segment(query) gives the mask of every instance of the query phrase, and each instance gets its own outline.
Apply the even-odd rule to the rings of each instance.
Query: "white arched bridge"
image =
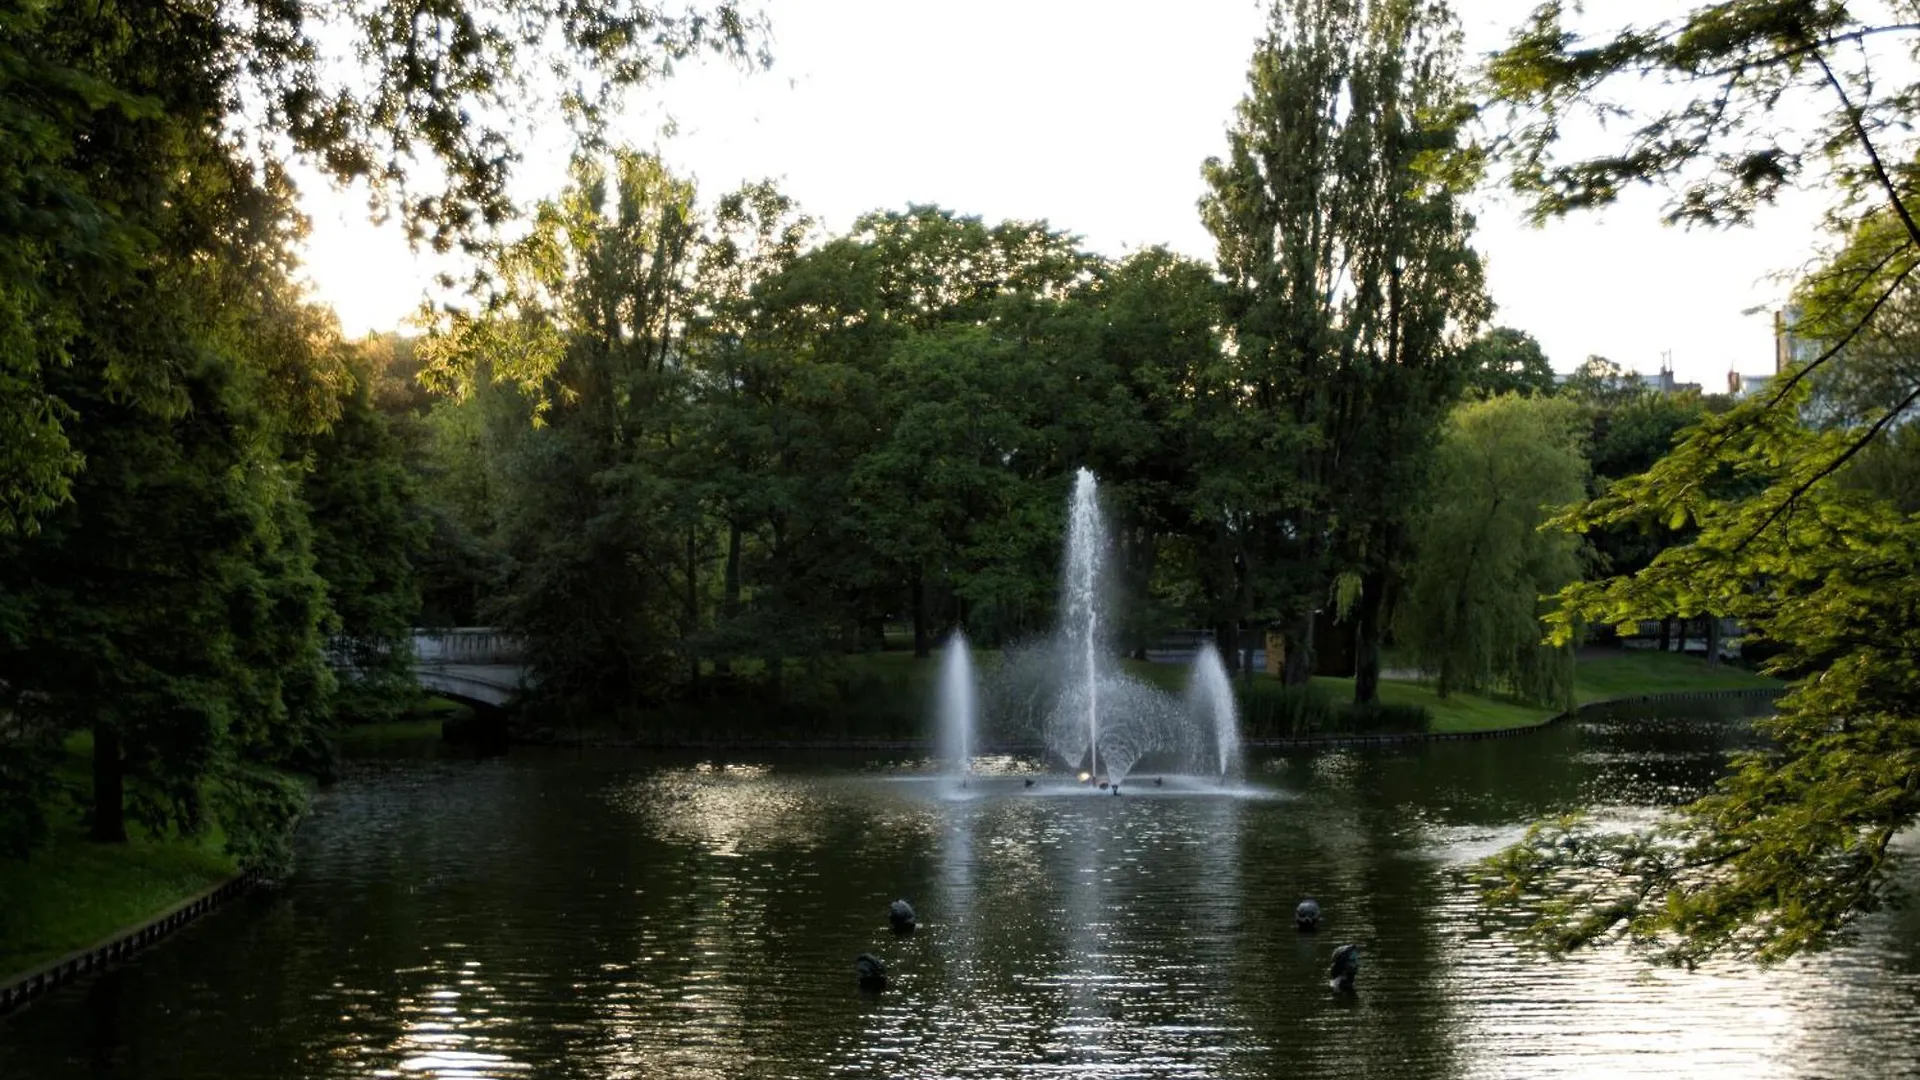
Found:
[[[499,709],[512,704],[524,690],[527,676],[523,645],[518,638],[488,626],[414,630],[413,637],[416,676],[420,686],[430,692],[470,705]]]

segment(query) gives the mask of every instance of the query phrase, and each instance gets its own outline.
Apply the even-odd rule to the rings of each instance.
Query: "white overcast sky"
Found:
[[[710,199],[746,180],[772,178],[831,230],[842,230],[865,211],[931,202],[987,219],[1044,219],[1109,256],[1157,243],[1208,261],[1214,249],[1197,216],[1201,161],[1219,152],[1266,9],[1252,0],[1187,0],[1179,5],[1111,0],[771,0],[774,67],[750,73],[711,63],[683,66],[625,126],[627,141],[657,148]],[[1670,350],[1678,377],[1724,390],[1729,367],[1756,374],[1772,369],[1770,316],[1747,310],[1775,306],[1786,289],[1770,275],[1802,266],[1813,250],[1818,199],[1803,195],[1763,216],[1755,228],[1722,232],[1663,228],[1658,222],[1659,199],[1650,193],[1604,212],[1530,229],[1504,197],[1482,197],[1476,245],[1486,259],[1497,321],[1535,334],[1560,371],[1596,353],[1649,373]],[[318,299],[335,305],[349,334],[396,327],[417,307],[432,269],[395,234],[365,224],[362,199],[315,189],[307,199],[315,226],[307,261]],[[1458,0],[1471,59],[1499,46],[1534,0]],[[516,190],[526,198],[555,191],[563,179],[564,145],[529,149]],[[1672,10],[1657,0],[1607,0],[1609,21]],[[677,131],[659,134],[669,116]]]

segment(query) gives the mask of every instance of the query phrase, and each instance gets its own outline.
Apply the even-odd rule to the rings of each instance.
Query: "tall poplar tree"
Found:
[[[1214,468],[1241,476],[1218,528],[1237,576],[1240,615],[1282,617],[1290,627],[1287,677],[1294,683],[1311,675],[1313,614],[1325,604],[1356,620],[1360,654],[1356,700],[1376,697],[1380,632],[1408,541],[1408,517],[1439,422],[1465,381],[1467,339],[1486,316],[1480,264],[1467,242],[1472,223],[1457,197],[1476,175],[1475,157],[1461,147],[1460,126],[1470,113],[1457,77],[1458,31],[1446,5],[1432,0],[1277,0],[1251,66],[1248,92],[1235,113],[1226,157],[1207,161],[1203,221],[1216,239],[1243,405],[1220,443],[1225,456]]]

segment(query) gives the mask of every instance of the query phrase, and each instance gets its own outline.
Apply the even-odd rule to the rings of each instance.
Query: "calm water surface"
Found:
[[[1462,872],[1539,817],[1585,806],[1612,818],[1637,818],[1702,789],[1744,734],[1740,719],[1667,713],[1619,712],[1523,738],[1373,752],[1326,752],[1258,760],[1239,793],[1172,778],[1117,799],[1022,784],[1038,763],[1006,760],[962,794],[916,774],[922,763],[851,758],[734,760],[600,752],[362,762],[302,828],[299,873],[283,888],[236,905],[114,973],[0,1021],[0,1078],[403,1077],[1617,1077],[1884,1077],[1920,1074],[1920,916],[1895,910],[1864,921],[1855,945],[1776,970],[1653,971],[1615,952],[1560,963],[1525,955],[1477,907]],[[1359,994],[1337,998],[1323,981],[1329,952],[1345,940],[1365,945]],[[880,995],[856,989],[852,959],[863,950],[884,956],[898,980]],[[910,939],[888,934],[884,909],[898,895],[915,902],[923,927]],[[1291,908],[1311,894],[1327,912],[1319,935],[1295,933]]]

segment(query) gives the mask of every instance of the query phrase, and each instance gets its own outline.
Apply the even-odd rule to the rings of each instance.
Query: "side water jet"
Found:
[[[1212,643],[1206,643],[1195,657],[1192,676],[1188,686],[1188,713],[1210,726],[1219,775],[1225,777],[1239,753],[1239,736],[1236,706],[1231,686],[1218,650]]]
[[[938,703],[938,717],[941,752],[948,757],[955,775],[964,783],[972,770],[977,713],[975,682],[969,649],[964,635],[957,629],[950,636],[943,651]]]

